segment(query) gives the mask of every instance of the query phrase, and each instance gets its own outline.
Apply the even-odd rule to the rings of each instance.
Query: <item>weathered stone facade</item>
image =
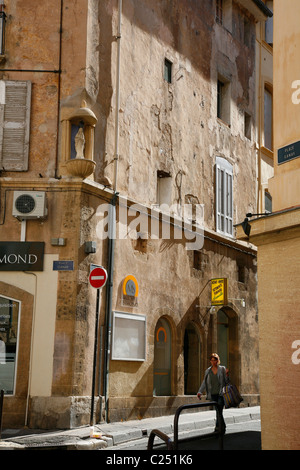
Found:
[[[34,298],[31,309],[32,328],[26,339],[18,337],[20,353],[23,340],[31,347],[30,366],[23,367],[22,354],[16,359],[18,375],[28,386],[22,388],[17,377],[13,393],[5,397],[4,422],[10,425],[28,425],[41,428],[72,427],[89,423],[93,368],[96,293],[88,281],[91,264],[104,266],[113,277],[101,291],[96,372],[96,419],[120,420],[172,413],[182,403],[193,402],[211,352],[222,348],[232,379],[240,388],[246,406],[259,402],[258,353],[258,327],[256,289],[256,250],[248,243],[235,240],[233,225],[243,220],[245,213],[256,208],[255,94],[256,86],[255,51],[255,23],[266,18],[253,2],[226,2],[226,16],[217,23],[215,2],[188,0],[178,2],[143,0],[123,1],[120,37],[118,33],[118,1],[47,1],[47,11],[32,1],[7,0],[6,47],[5,60],[0,67],[0,80],[32,81],[29,164],[25,172],[3,170],[1,174],[2,242],[25,240],[45,242],[44,267],[42,273],[0,272],[0,296],[9,296],[4,283]],[[115,336],[113,311],[145,319],[145,355],[140,361],[113,357]],[[46,192],[48,213],[44,219],[26,220],[26,235],[19,219],[12,216],[13,196],[15,190]],[[137,214],[130,214],[123,238],[117,237],[113,245],[105,235],[101,212],[113,199],[116,204],[118,229],[122,228],[122,210],[138,201],[144,220],[135,225]],[[200,243],[189,249],[181,227],[185,204],[195,211],[199,205],[205,210]],[[217,200],[221,187],[216,175],[218,158],[229,169],[225,199],[231,214],[223,214],[232,233],[225,233],[217,223]],[[223,306],[211,308],[210,287],[212,278],[228,278],[228,302]],[[75,134],[80,127],[84,134],[84,158],[73,158]],[[136,280],[139,294],[134,297],[124,295],[124,280],[129,274]],[[170,236],[155,237],[150,224],[154,220],[159,230],[170,228]],[[55,261],[73,261],[73,268],[54,270]],[[87,253],[85,242],[97,241],[96,253]],[[18,418],[13,419],[11,410],[21,402]],[[165,364],[158,368],[162,349],[167,358]],[[120,60],[120,81],[117,87],[118,56]],[[251,132],[245,133],[245,116]],[[162,212],[158,210],[162,202],[168,205]],[[23,302],[23,297],[16,294],[10,296]],[[157,389],[157,377],[164,385]],[[169,66],[170,77],[163,76]]]

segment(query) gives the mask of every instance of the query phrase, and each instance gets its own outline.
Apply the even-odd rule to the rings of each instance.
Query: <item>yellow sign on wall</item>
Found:
[[[211,304],[214,305],[227,305],[228,301],[227,292],[227,278],[218,278],[216,279],[212,279],[211,282]]]

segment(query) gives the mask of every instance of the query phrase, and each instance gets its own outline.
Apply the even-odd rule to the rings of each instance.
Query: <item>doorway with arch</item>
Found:
[[[184,343],[183,347],[184,359],[184,395],[195,395],[198,391],[201,379],[201,357],[202,351],[201,344],[201,340],[199,332],[196,326],[193,322],[189,322],[186,327],[184,335]]]

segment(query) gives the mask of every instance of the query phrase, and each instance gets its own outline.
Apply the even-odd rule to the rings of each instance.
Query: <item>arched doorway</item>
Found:
[[[222,365],[228,368],[229,366],[229,321],[228,317],[222,309],[218,311],[217,318],[217,347],[218,353],[220,357]]]
[[[168,322],[164,317],[158,320],[155,330],[154,345],[154,378],[153,395],[160,396],[167,396],[171,395],[171,344],[172,340],[171,335],[171,329]]]
[[[239,345],[238,322],[238,317],[235,311],[228,307],[224,307],[218,311],[217,316],[217,351],[220,357],[222,365],[226,366],[229,370],[231,379],[238,387],[240,384],[240,360]]]
[[[195,395],[199,389],[200,381],[200,368],[201,346],[200,338],[195,326],[190,322],[185,330],[184,339],[184,395]]]

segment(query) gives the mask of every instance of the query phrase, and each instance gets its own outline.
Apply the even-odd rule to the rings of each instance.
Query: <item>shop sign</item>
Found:
[[[228,301],[227,292],[227,278],[219,278],[215,279],[211,279],[211,305],[227,305]]]
[[[126,295],[132,297],[138,297],[138,285],[137,281],[135,277],[131,275],[129,275],[124,279],[123,284],[123,295]]]
[[[293,143],[284,147],[279,149],[278,152],[278,164],[281,164],[300,157],[300,141]]]
[[[0,271],[43,271],[44,251],[44,242],[0,242]]]

